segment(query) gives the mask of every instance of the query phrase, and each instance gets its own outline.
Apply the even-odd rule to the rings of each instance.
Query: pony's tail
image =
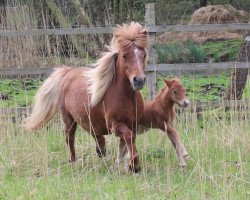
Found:
[[[63,67],[63,68],[56,69],[50,76],[43,84],[38,91],[34,99],[34,106],[32,112],[30,116],[26,118],[24,127],[29,131],[32,131],[37,129],[48,123],[57,112],[59,109],[59,101],[61,89],[60,88],[62,78],[64,77],[71,68],[67,67]]]

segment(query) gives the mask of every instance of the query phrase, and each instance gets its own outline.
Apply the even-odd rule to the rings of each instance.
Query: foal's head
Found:
[[[114,34],[114,39],[119,50],[117,62],[119,64],[121,72],[126,74],[126,76],[130,82],[134,90],[138,90],[142,89],[146,81],[146,77],[144,71],[147,60],[146,57],[147,57],[148,35],[147,28],[143,27],[138,23],[133,22],[128,25],[124,24],[123,26],[119,26]]]
[[[169,80],[164,80],[165,83],[167,87],[164,88],[165,91],[166,89],[167,96],[170,97],[173,102],[177,104],[181,107],[185,108],[189,106],[190,102],[187,97],[186,94],[186,90],[184,86],[182,85],[178,79],[171,79]]]

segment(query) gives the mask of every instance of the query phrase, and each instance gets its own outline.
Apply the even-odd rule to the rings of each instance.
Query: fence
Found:
[[[250,24],[245,23],[233,24],[212,24],[190,25],[173,25],[155,26],[155,17],[154,4],[147,4],[146,7],[145,19],[145,23],[149,29],[150,37],[149,64],[146,70],[148,73],[148,77],[149,95],[151,99],[154,95],[156,90],[157,72],[184,73],[188,73],[196,71],[206,70],[242,68],[248,69],[250,67],[248,62],[236,62],[214,63],[193,63],[171,64],[156,64],[155,60],[156,56],[155,49],[154,50],[155,35],[156,33],[173,31],[171,32],[182,31],[180,32],[200,31],[209,31],[213,30],[226,31],[224,30],[230,31],[241,30],[250,31]],[[111,27],[92,27],[57,29],[40,29],[18,30],[0,30],[0,37],[32,36],[59,35],[72,35],[108,33],[111,33],[114,27],[110,26]],[[36,77],[34,76],[44,77],[48,76],[53,70],[52,68],[25,68],[23,69],[0,69],[0,77],[16,78],[19,77]],[[247,51],[248,58],[250,55],[250,38],[249,36],[244,39],[246,40],[248,45],[247,47]],[[17,109],[10,109],[5,111],[9,114],[18,112]],[[232,101],[226,103],[226,107],[232,107]],[[218,102],[213,105],[222,105]],[[0,114],[5,112],[0,109]],[[20,113],[21,112],[26,109],[21,109]],[[204,103],[203,103],[201,107],[204,107]],[[242,103],[238,101],[239,105]]]

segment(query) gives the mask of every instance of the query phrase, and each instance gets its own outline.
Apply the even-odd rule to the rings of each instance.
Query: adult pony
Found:
[[[129,24],[124,24],[117,27],[113,34],[113,37],[107,50],[102,55],[95,65],[93,69],[85,67],[78,68],[64,67],[55,70],[51,75],[44,83],[36,94],[34,107],[30,117],[28,117],[25,125],[28,130],[34,130],[41,127],[47,123],[60,108],[65,127],[66,141],[70,150],[70,162],[76,161],[75,149],[74,144],[76,128],[78,124],[90,133],[96,139],[96,151],[100,157],[105,156],[105,140],[104,136],[114,132],[116,136],[120,137],[119,154],[126,158],[126,167],[133,172],[138,172],[140,168],[135,142],[137,124],[143,112],[144,104],[140,93],[138,90],[142,89],[145,83],[145,78],[144,70],[146,62],[148,39],[147,29],[136,22],[132,22]]]
[[[186,167],[185,157],[189,155],[188,154],[184,146],[181,141],[180,137],[178,133],[174,128],[173,121],[175,116],[174,103],[182,107],[188,107],[190,103],[186,96],[186,90],[184,86],[180,82],[178,79],[172,79],[170,80],[164,80],[166,85],[156,96],[152,101],[145,102],[144,107],[144,113],[140,120],[140,133],[142,133],[149,128],[158,128],[167,133],[170,140],[176,150],[178,160],[181,167]]]

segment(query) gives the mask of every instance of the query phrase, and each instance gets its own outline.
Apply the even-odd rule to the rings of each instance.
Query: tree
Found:
[[[248,68],[237,68],[232,70],[232,77],[226,92],[225,91],[224,98],[226,100],[237,100],[241,99],[245,85],[247,80],[248,72]],[[250,36],[246,36],[244,41],[241,47],[241,49],[239,53],[238,60],[241,62],[248,62],[250,59]]]

